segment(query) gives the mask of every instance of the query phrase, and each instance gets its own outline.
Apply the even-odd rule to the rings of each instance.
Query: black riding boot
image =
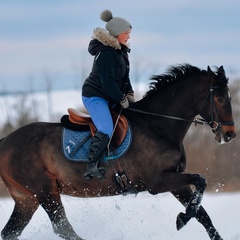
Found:
[[[98,168],[99,163],[102,159],[107,146],[109,141],[109,136],[106,134],[101,133],[103,132],[96,132],[93,138],[91,143],[90,150],[88,158],[88,162],[86,170],[83,176],[83,177],[85,180],[89,180],[93,178],[94,177],[98,177],[99,179],[103,179],[104,177],[105,169],[103,168]]]

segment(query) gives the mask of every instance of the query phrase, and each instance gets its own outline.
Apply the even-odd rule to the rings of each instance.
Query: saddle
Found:
[[[92,137],[93,137],[97,130],[97,129],[92,120],[90,116],[90,115],[84,113],[78,110],[72,108],[68,108],[69,117],[69,121],[75,124],[84,125],[90,126],[89,127]],[[128,128],[128,122],[125,116],[121,115],[120,116],[112,138],[112,142],[114,147],[116,148],[120,146],[124,139],[126,135]],[[114,124],[116,123],[118,116],[117,112],[111,111],[111,113],[113,120]]]

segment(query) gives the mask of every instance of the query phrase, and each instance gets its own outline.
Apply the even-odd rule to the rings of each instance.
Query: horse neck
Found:
[[[194,118],[198,113],[199,109],[198,104],[199,99],[200,101],[199,90],[199,85],[197,81],[193,81],[187,84],[182,83],[177,86],[175,85],[164,90],[165,91],[157,92],[157,91],[153,94],[149,98],[143,99],[139,102],[138,107],[140,110],[150,113],[154,113],[156,116],[150,114],[144,117],[148,124],[152,126],[153,129],[161,135],[165,135],[172,139],[178,139],[182,141],[186,134]],[[208,87],[203,87],[205,88],[201,88],[201,93],[206,96]],[[180,119],[173,119],[170,117],[178,118]]]

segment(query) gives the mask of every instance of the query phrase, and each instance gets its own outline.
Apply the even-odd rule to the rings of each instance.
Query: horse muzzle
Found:
[[[236,137],[236,131],[234,125],[228,126],[230,125],[219,125],[217,128],[213,129],[212,129],[215,134],[215,140],[219,142],[221,144],[227,143],[231,142],[232,139]]]

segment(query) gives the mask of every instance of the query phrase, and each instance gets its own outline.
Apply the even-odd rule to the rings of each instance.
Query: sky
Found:
[[[134,84],[139,82],[148,84],[148,79],[154,74],[164,73],[169,65],[188,63],[204,69],[208,66],[223,66],[228,76],[240,76],[240,17],[239,13],[240,5],[240,0],[181,0],[170,0],[166,1],[158,0],[141,1],[137,0],[123,0],[119,1],[107,0],[43,0],[39,1],[25,0],[12,0],[8,1],[0,0],[0,92],[37,90],[49,87],[53,89],[81,88],[82,83],[89,73],[92,65],[92,58],[87,50],[88,44],[91,39],[93,30],[97,27],[105,28],[105,24],[100,18],[100,13],[106,9],[112,10],[113,16],[125,17],[133,26],[130,42],[131,51],[130,55],[131,67],[131,72],[130,76]]]

